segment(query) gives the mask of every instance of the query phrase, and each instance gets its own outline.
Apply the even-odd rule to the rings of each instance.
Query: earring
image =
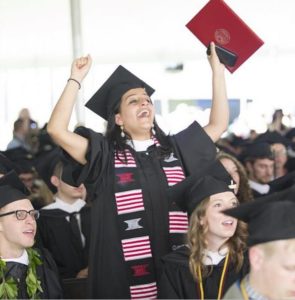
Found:
[[[157,135],[156,134],[154,127],[154,124],[152,124],[151,131],[153,136]]]
[[[121,134],[120,134],[122,138],[125,138],[124,127],[123,125],[120,126],[121,132]]]

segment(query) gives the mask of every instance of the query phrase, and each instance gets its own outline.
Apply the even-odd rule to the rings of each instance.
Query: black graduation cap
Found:
[[[241,154],[239,159],[243,162],[254,159],[260,159],[267,158],[272,160],[274,159],[274,155],[271,149],[271,147],[269,143],[263,142],[252,142],[254,143],[248,145]]]
[[[279,143],[284,145],[287,147],[292,143],[285,137],[276,131],[269,131],[269,130],[257,136],[254,142],[258,143],[259,142],[263,142],[271,144]]]
[[[23,199],[27,199],[30,194],[29,190],[28,190],[19,178],[17,174],[14,170],[12,170],[0,178],[0,208],[12,202]]]
[[[245,139],[239,136],[233,134],[230,138],[230,144],[235,147],[242,147],[246,146],[250,143],[249,139]]]
[[[150,96],[154,93],[154,89],[133,74],[124,67],[120,65],[105,82],[86,104],[85,106],[106,120],[108,120],[109,115],[120,101],[124,93],[131,89],[140,87],[145,88],[147,94]]]
[[[30,173],[34,172],[34,156],[33,154],[22,147],[16,147],[18,148],[14,148],[4,151],[3,154],[9,158],[17,167],[16,171],[18,174],[25,173]]]
[[[294,196],[292,201],[288,200],[293,196],[287,195],[289,194],[284,192],[282,193],[276,193],[262,197],[254,201],[246,203],[234,208],[224,211],[223,213],[248,223],[248,230],[249,234],[248,239],[248,246],[279,240],[286,239],[295,238],[295,207]]]
[[[57,188],[52,184],[50,179],[53,174],[55,168],[57,164],[57,163],[61,161],[61,153],[62,151],[58,146],[51,151],[43,154],[39,156],[38,157],[35,161],[35,167],[38,174],[41,179],[45,182],[48,187],[52,192],[54,195],[57,191]]]
[[[49,152],[58,146],[56,144],[48,133],[47,130],[47,123],[45,123],[45,125],[39,130],[38,137],[39,144],[38,151],[36,155],[37,156],[38,156],[44,153]]]
[[[211,164],[203,170],[199,170],[195,173],[188,177],[178,184],[174,185],[173,187],[169,188],[168,193],[170,200],[175,201],[178,205],[183,211],[187,211],[189,215],[193,212],[196,206],[200,204],[201,201],[210,196],[219,193],[229,191],[233,191],[235,185],[231,177],[218,159]]]
[[[16,170],[17,168],[17,166],[3,154],[1,152],[0,155],[0,174],[5,174],[12,170]]]

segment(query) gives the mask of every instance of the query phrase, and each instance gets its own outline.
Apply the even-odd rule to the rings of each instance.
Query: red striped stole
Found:
[[[128,167],[136,167],[136,163],[134,158],[129,149],[126,149],[125,152],[125,155],[124,154],[124,152],[122,151],[117,151],[117,153],[115,155],[115,168]],[[125,162],[126,158],[128,159],[127,160],[126,162]],[[126,157],[125,159],[125,156],[126,154]]]
[[[131,299],[156,299],[157,297],[157,289],[156,282],[153,282],[153,283],[138,285],[134,286],[130,286],[130,289]]]
[[[150,257],[152,257],[150,242],[149,236],[141,236],[143,237],[139,237],[127,239],[122,240],[122,247],[125,261],[127,261],[145,258]]]
[[[188,216],[186,212],[176,211],[170,211],[169,214],[169,233],[186,233],[188,229]]]
[[[180,182],[185,179],[185,176],[181,167],[180,166],[177,166],[173,167],[163,167],[164,172],[166,176],[167,180],[169,186],[172,186]]]
[[[142,191],[141,189],[134,189],[136,190],[132,190],[121,192],[117,192],[116,191],[115,196],[117,207],[117,211],[119,215],[144,210],[143,198]]]

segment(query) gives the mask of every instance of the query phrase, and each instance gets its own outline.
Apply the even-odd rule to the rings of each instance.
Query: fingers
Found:
[[[210,43],[210,54],[211,52],[210,57],[213,53],[214,56],[216,53],[215,48],[215,44],[212,40]]]
[[[84,67],[85,66],[90,65],[92,61],[91,57],[89,54],[86,56],[78,58],[75,61],[75,65],[78,66],[76,67],[80,69]]]

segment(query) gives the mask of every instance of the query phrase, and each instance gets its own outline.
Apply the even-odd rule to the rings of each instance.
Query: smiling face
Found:
[[[205,215],[201,221],[201,224],[207,226],[206,239],[208,243],[208,248],[211,249],[216,250],[230,238],[234,235],[237,227],[237,219],[233,218],[222,213],[221,211],[234,207],[238,206],[238,200],[232,192],[227,191],[210,196],[209,202],[206,210]]]
[[[34,238],[36,233],[36,220],[32,218],[28,213],[27,216],[24,220],[18,220],[15,214],[9,214],[11,215],[4,216],[0,218],[0,247],[2,256],[8,255],[12,257],[19,257],[22,253],[24,249],[33,246],[34,242]],[[0,211],[1,214],[17,210],[24,210],[29,211],[34,209],[32,205],[30,200],[26,199],[22,199],[10,203],[4,206]]]
[[[128,91],[122,96],[120,108],[120,112],[115,115],[115,121],[117,125],[124,127],[124,131],[128,132],[132,139],[137,140],[145,140],[151,138],[151,129],[153,125],[154,118],[155,112],[150,98],[147,94],[143,88],[135,88]]]

